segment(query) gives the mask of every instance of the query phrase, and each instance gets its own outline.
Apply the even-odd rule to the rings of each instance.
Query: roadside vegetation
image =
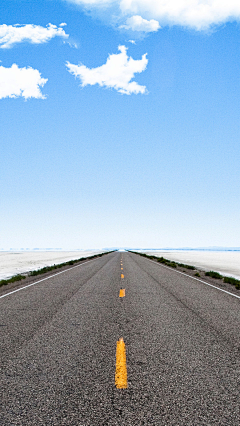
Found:
[[[8,279],[6,279],[0,280],[0,286],[7,285],[7,284],[22,280],[23,279],[27,278],[26,277],[25,275],[18,274]]]
[[[77,263],[85,260],[89,260],[103,256],[103,255],[111,253],[113,251],[108,251],[110,252],[106,252],[87,257],[83,257],[78,259],[72,260],[65,262],[56,265],[56,264],[49,266],[43,267],[43,268],[32,271],[25,275],[19,274],[13,276],[13,277],[1,280],[0,281],[0,287],[11,283],[25,279],[27,277],[35,276],[49,272],[50,272],[57,269],[68,266],[71,266]]]
[[[142,253],[133,251],[129,251],[131,252],[147,258],[153,260],[154,260],[169,267],[176,268],[182,268],[190,270],[195,270],[197,269],[193,266],[166,259],[163,257],[159,257],[152,255],[147,255],[146,253]],[[240,290],[240,280],[236,279],[232,277],[223,276],[217,272],[213,271],[207,271],[204,275],[215,279],[220,280],[225,283],[230,283],[228,284],[234,285],[237,290]],[[202,276],[198,273],[201,271],[199,271],[194,274],[194,276],[198,277]]]
[[[207,271],[209,272],[205,272],[205,276],[209,276],[216,279],[222,279],[223,277],[222,275],[217,272],[213,271]]]
[[[195,270],[195,267],[181,263],[169,260],[163,257],[159,257],[152,255],[148,255],[144,253],[142,253],[131,251],[133,253],[138,254],[144,257],[146,257],[152,260],[156,260],[158,262],[170,267],[175,268],[180,267],[191,270]]]

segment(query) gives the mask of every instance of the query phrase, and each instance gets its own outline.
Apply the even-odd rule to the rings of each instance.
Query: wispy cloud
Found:
[[[34,44],[39,44],[48,42],[51,39],[57,36],[67,39],[70,36],[64,32],[63,26],[67,24],[63,23],[58,27],[55,25],[49,24],[45,27],[40,26],[31,24],[21,25],[5,25],[7,24],[0,25],[0,48],[4,49],[8,48],[12,48],[15,44],[27,41]]]
[[[119,28],[121,28],[129,30],[148,33],[149,32],[154,32],[161,28],[160,27],[159,22],[153,19],[149,20],[143,19],[140,15],[136,15],[127,19],[125,24],[120,26]]]
[[[119,46],[118,49],[121,53],[109,55],[105,64],[96,68],[89,69],[84,65],[75,65],[68,62],[66,65],[70,73],[77,77],[81,82],[82,87],[89,85],[93,85],[97,84],[102,87],[112,88],[123,94],[128,94],[126,95],[142,93],[140,94],[146,93],[146,87],[141,85],[134,81],[131,81],[134,77],[136,73],[140,73],[146,69],[148,60],[145,53],[140,60],[135,60],[127,55],[127,48],[124,46]]]
[[[191,28],[198,30],[204,30],[216,25],[235,20],[240,21],[240,4],[239,0],[230,0],[226,1],[222,0],[141,0],[69,0],[67,1],[93,9],[99,9],[103,10],[103,5],[106,11],[106,15],[110,11],[110,7],[115,9],[113,13],[121,18],[125,16],[139,15],[144,19],[149,20],[153,19],[158,21],[161,26],[168,25],[178,25]],[[109,13],[109,21],[113,20]]]
[[[6,68],[0,65],[0,99],[5,98],[12,98],[23,97],[26,99],[30,98],[45,99],[46,96],[42,94],[40,88],[43,87],[48,80],[41,77],[41,75],[39,71],[30,67],[19,68],[17,64],[13,64],[10,68]]]

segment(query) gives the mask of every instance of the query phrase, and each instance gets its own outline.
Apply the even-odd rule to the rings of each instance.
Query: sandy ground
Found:
[[[103,252],[101,251],[92,251],[58,251],[57,252],[51,251],[15,252],[0,252],[0,279],[7,278],[20,273],[26,273],[33,270],[39,269],[43,267],[48,266],[55,264],[59,264],[71,260],[78,259],[82,257],[86,257]]]
[[[205,270],[213,270],[222,274],[223,275],[231,276],[240,279],[240,251],[186,251],[154,251],[143,251],[147,254],[150,254],[158,256],[162,256],[168,259],[173,260],[195,266],[200,269]]]

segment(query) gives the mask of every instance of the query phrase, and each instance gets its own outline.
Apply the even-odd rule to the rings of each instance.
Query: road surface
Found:
[[[240,364],[239,360],[240,324],[240,299],[135,254],[115,252],[70,269],[36,284],[0,298],[1,366],[1,405],[0,424],[4,426],[50,426],[54,425],[89,426],[142,426],[231,425],[240,426],[239,394]],[[125,344],[127,376],[127,389],[117,388],[115,383],[117,342],[122,338]],[[121,288],[125,290],[119,298]]]

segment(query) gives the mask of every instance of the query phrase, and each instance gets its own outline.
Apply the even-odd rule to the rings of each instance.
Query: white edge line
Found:
[[[91,263],[89,262],[93,261],[97,259],[91,259],[93,260],[88,260],[88,261],[83,263],[79,265],[77,265],[67,269],[67,270],[62,271],[50,276],[37,281],[33,283],[20,288],[5,294],[1,296],[0,295],[0,299],[5,297],[11,294],[15,293],[24,289],[30,287],[39,283],[46,280],[58,275],[66,272],[75,268],[82,266],[86,263]]]
[[[158,265],[173,271],[177,273],[181,274],[198,281],[214,288],[218,290],[228,294],[239,299],[240,299],[240,296],[238,296],[232,293],[215,286],[197,278],[191,276],[187,274],[176,270],[170,267],[163,265],[152,260],[146,257],[146,259]]]

